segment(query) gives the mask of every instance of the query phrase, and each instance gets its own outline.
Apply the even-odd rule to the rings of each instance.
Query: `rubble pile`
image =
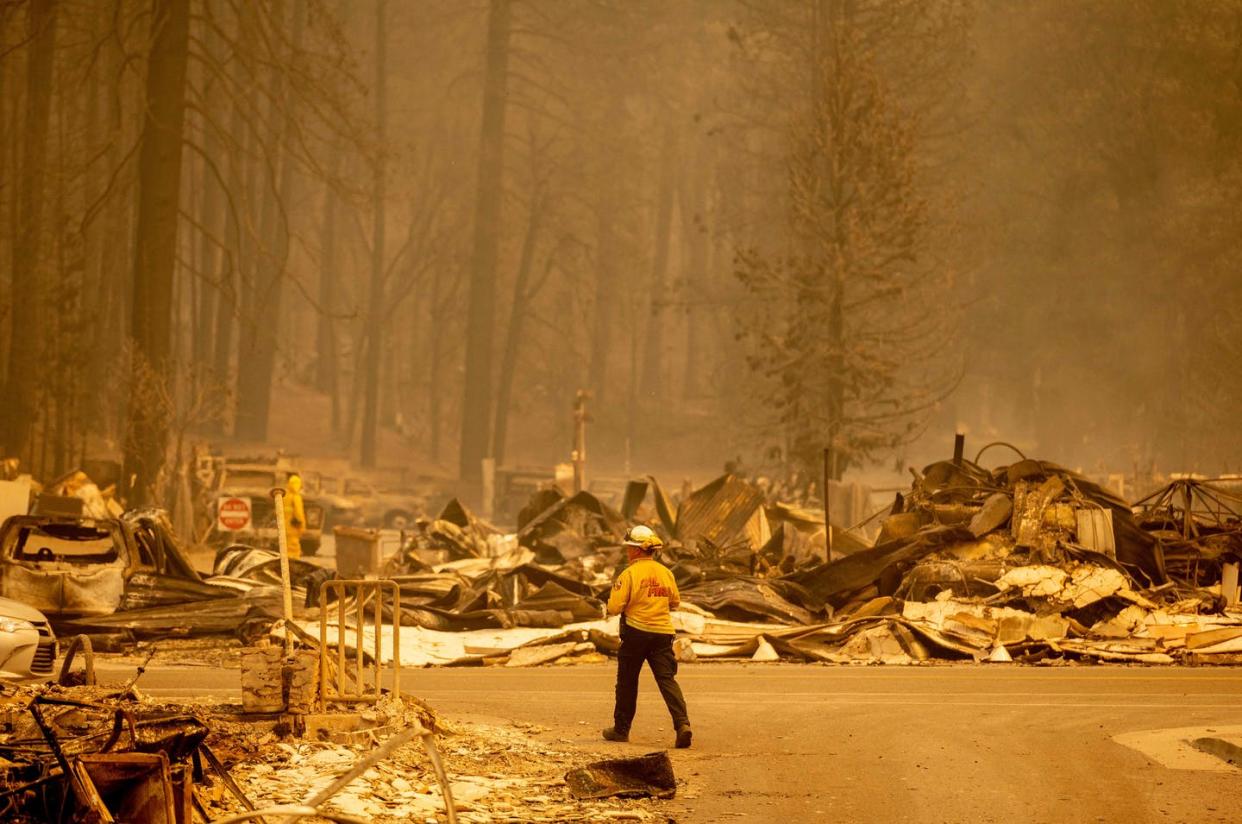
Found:
[[[1238,613],[1238,569],[1242,556],[1242,483],[1178,479],[1134,506],[1081,475],[1049,462],[1027,459],[991,470],[960,458],[926,467],[883,513],[874,542],[852,529],[826,528],[823,512],[773,500],[766,487],[729,473],[671,500],[654,477],[629,482],[619,511],[587,490],[569,496],[554,487],[536,491],[519,514],[516,531],[505,534],[454,499],[435,517],[416,520],[399,552],[369,571],[395,582],[399,598],[385,597],[381,626],[359,625],[351,604],[331,604],[327,621],[348,645],[372,651],[379,631],[381,656],[393,656],[393,624],[400,625],[400,659],[404,665],[532,665],[601,660],[619,648],[619,621],[603,617],[603,603],[626,558],[622,543],[627,527],[646,523],[667,541],[659,556],[676,577],[683,603],[674,617],[681,658],[907,663],[938,659],[1232,663],[1242,660],[1242,613]],[[263,636],[281,615],[280,561],[276,551],[234,544],[218,551],[212,575],[196,572],[165,514],[155,509],[123,513],[80,472],[52,484],[52,503],[71,497],[88,515],[19,515],[6,521],[0,581],[5,594],[41,608],[68,630],[134,638],[234,633],[245,642]],[[295,559],[290,563],[297,628],[317,639],[320,585],[335,574],[319,564]],[[73,589],[77,604],[60,598],[64,576],[95,582]]]
[[[1027,459],[991,471],[964,459],[927,466],[885,514],[874,546],[834,528],[834,560],[823,561],[823,516],[767,500],[759,487],[727,474],[672,505],[654,479],[630,484],[622,515],[585,491],[569,497],[554,490],[537,493],[523,511],[516,534],[504,537],[455,502],[437,519],[420,522],[415,539],[389,563],[386,573],[400,584],[401,660],[410,665],[526,665],[592,660],[617,651],[618,620],[601,618],[601,605],[625,557],[620,544],[627,524],[647,522],[669,541],[659,558],[675,572],[684,605],[674,616],[680,657],[910,664],[931,660],[1058,662],[1096,660],[1147,663],[1235,663],[1242,659],[1242,613],[1227,608],[1230,566],[1242,544],[1242,518],[1219,503],[1242,499],[1212,485],[1175,486],[1133,510],[1127,502],[1081,475],[1051,463]],[[1192,504],[1171,514],[1168,502],[1184,500]],[[374,641],[364,628],[364,647]]]
[[[441,730],[438,746],[451,779],[452,798],[459,822],[507,822],[646,821],[667,820],[649,800],[576,800],[564,775],[582,763],[583,755],[563,751],[531,736],[541,729],[522,724],[498,725],[464,721]],[[374,822],[444,821],[444,800],[424,753],[410,746],[375,766],[325,806],[331,811]],[[328,785],[335,776],[356,762],[365,746],[329,742],[277,741],[273,739],[240,759],[230,770],[248,797],[274,802],[296,803],[307,794]]]
[[[990,472],[967,461],[935,463],[917,476],[908,494],[898,495],[873,548],[791,577],[832,610],[832,621],[803,633],[768,639],[780,655],[809,661],[907,663],[942,657],[999,662],[1088,659],[1154,663],[1181,661],[1235,663],[1234,654],[1242,650],[1242,613],[1228,614],[1219,586],[1169,575],[1160,536],[1144,530],[1126,502],[1077,474],[1049,462],[1026,459]]]
[[[651,800],[577,800],[564,776],[583,760],[532,738],[540,729],[518,724],[503,727],[474,723],[448,728],[415,699],[385,699],[358,712],[373,730],[346,742],[292,737],[286,716],[245,715],[229,704],[160,704],[127,687],[17,687],[0,690],[0,819],[13,822],[132,821],[178,823],[222,820],[249,810],[269,811],[266,820],[286,820],[275,812],[311,807],[325,819],[391,822],[446,821],[445,784],[458,822],[647,821],[659,818]],[[448,779],[442,783],[427,753],[412,739],[432,737]]]

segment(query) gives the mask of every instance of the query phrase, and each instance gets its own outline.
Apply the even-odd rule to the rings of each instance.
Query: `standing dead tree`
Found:
[[[152,43],[147,76],[147,109],[139,161],[138,213],[133,282],[133,308],[131,332],[133,368],[131,383],[136,391],[148,370],[157,382],[170,381],[174,276],[181,190],[181,162],[185,103],[184,92],[189,36],[189,0],[155,0],[152,23]],[[156,407],[131,402],[125,441],[125,474],[129,500],[137,505],[152,502],[155,480],[163,465],[167,441],[167,423]]]
[[[472,261],[470,281],[465,380],[459,470],[462,480],[477,480],[481,474],[481,462],[488,452],[492,403],[492,356],[498,246],[501,225],[502,181],[504,162],[505,117],[510,45],[510,0],[491,0],[489,9],[485,75]]]
[[[45,299],[41,291],[46,280],[36,268],[41,259],[40,239],[44,231],[43,223],[49,116],[51,106],[53,57],[55,52],[58,3],[53,0],[37,0],[29,4],[27,31],[26,97],[22,140],[23,162],[18,179],[16,204],[11,213],[13,219],[11,296],[12,306],[5,387],[0,399],[0,417],[4,430],[4,446],[8,455],[24,457],[27,452],[32,424],[35,419],[38,364],[43,341],[40,324]]]

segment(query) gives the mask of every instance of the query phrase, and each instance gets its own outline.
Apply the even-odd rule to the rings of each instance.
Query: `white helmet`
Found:
[[[645,551],[652,551],[664,545],[663,541],[650,527],[643,525],[637,525],[628,530],[624,543],[627,546],[639,547]]]

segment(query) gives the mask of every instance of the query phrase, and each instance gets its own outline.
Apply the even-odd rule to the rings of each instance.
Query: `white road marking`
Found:
[[[802,705],[824,706],[829,705],[927,706],[950,707],[1016,707],[1156,709],[1176,709],[1186,711],[1205,709],[1230,709],[1242,713],[1242,705],[1237,701],[1222,703],[1204,703],[1189,701],[1195,696],[1180,696],[1178,701],[1105,702],[1101,701],[1048,701],[1045,694],[1040,701],[977,701],[973,695],[949,696],[939,699],[915,699],[896,696],[880,699],[864,694],[844,696],[838,693],[817,693],[772,695],[768,693],[731,693],[719,695],[692,693],[690,699],[693,704],[755,706],[759,704]],[[568,691],[458,690],[447,691],[417,690],[418,696],[430,701],[511,704],[514,698],[554,698],[559,702],[597,703],[612,697],[610,692],[585,693]],[[1065,696],[1073,700],[1079,696]],[[1014,694],[1004,694],[1009,699]]]
[[[1236,740],[1242,736],[1242,725],[1232,726],[1214,725],[1210,727],[1188,727],[1161,729],[1124,733],[1112,737],[1115,742],[1138,751],[1154,761],[1169,769],[1220,772],[1239,772],[1238,768],[1217,757],[1200,751],[1191,746],[1189,742],[1198,738],[1213,737]]]

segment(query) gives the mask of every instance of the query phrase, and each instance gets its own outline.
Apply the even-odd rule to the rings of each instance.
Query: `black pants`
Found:
[[[614,726],[617,731],[628,734],[636,709],[639,676],[644,662],[649,664],[673,721],[674,729],[689,723],[685,700],[675,678],[678,668],[672,645],[674,639],[673,635],[648,632],[627,626],[623,615],[621,623],[621,644],[618,656]]]

